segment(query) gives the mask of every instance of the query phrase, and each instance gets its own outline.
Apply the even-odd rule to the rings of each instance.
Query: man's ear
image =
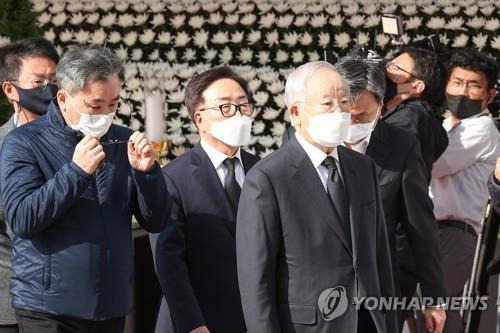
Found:
[[[300,127],[300,123],[298,107],[297,104],[293,104],[289,109],[288,111],[290,115],[290,117],[291,125],[295,127],[298,126]]]
[[[63,90],[59,90],[56,95],[58,104],[61,110],[65,112],[65,105],[67,97],[65,92]]]
[[[495,88],[493,88],[488,91],[488,98],[486,104],[486,106],[490,104],[494,101],[495,97],[496,97],[497,91]]]
[[[2,84],[2,89],[10,103],[12,104],[13,100],[15,102],[19,102],[19,96],[17,91],[10,81],[4,81]]]
[[[424,91],[426,87],[425,82],[421,80],[417,80],[413,82],[412,86],[411,93],[415,95],[421,95]]]

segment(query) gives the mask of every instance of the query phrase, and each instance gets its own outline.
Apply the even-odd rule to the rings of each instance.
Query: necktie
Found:
[[[224,188],[234,210],[235,211],[237,210],[241,189],[239,185],[236,180],[235,169],[235,163],[237,162],[237,158],[228,158],[223,162],[228,171],[225,177],[224,182]]]
[[[334,207],[338,213],[341,221],[340,221],[343,228],[346,236],[349,242],[351,241],[350,225],[348,205],[347,202],[345,188],[336,165],[335,159],[328,155],[322,163],[328,170],[327,189],[329,195]]]

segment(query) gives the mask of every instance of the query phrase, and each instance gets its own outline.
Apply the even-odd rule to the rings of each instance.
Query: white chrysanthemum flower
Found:
[[[482,12],[484,16],[491,16],[491,14],[495,11],[495,7],[491,5],[487,5],[489,6],[482,7],[480,11]]]
[[[143,122],[138,119],[134,117],[134,118],[131,119],[130,124],[130,128],[134,131],[140,131],[143,127]],[[114,117],[117,118],[119,117]]]
[[[265,123],[261,121],[254,121],[252,127],[252,131],[254,135],[258,135],[263,133],[266,127]]]
[[[129,6],[129,2],[125,1],[119,1],[115,3],[115,10],[119,12],[123,12],[127,11],[127,10]]]
[[[263,91],[259,91],[255,93],[253,97],[255,101],[257,106],[265,106],[269,98],[269,94],[267,92]]]
[[[249,14],[244,15],[240,21],[241,24],[246,26],[250,26],[254,24],[256,21],[257,17],[253,14],[249,13]]]
[[[209,38],[209,34],[207,31],[203,30],[199,30],[197,31],[196,31],[193,37],[193,41],[194,45],[200,48],[204,48],[208,45],[207,44]]]
[[[351,3],[346,7],[343,8],[343,11],[346,16],[351,16],[357,14],[359,11],[359,6],[358,4],[353,2],[354,3]]]
[[[175,14],[181,13],[184,9],[182,3],[172,3],[168,5],[168,7],[169,11]]]
[[[170,43],[172,38],[171,34],[169,32],[163,31],[157,35],[157,38],[156,43],[162,44],[166,44],[165,45]]]
[[[227,15],[224,21],[226,25],[234,25],[238,23],[239,21],[239,15],[237,14],[230,14],[232,15]]]
[[[100,29],[99,29],[95,31],[94,32],[91,37],[91,44],[99,45],[103,45],[106,40],[107,36],[105,32],[101,27]]]
[[[332,17],[331,17],[328,23],[334,27],[341,27],[344,19],[341,15],[336,15]]]
[[[224,12],[229,13],[233,13],[238,7],[238,3],[234,2],[229,2],[225,4],[224,4],[222,8]]]
[[[217,55],[217,50],[211,49],[207,49],[204,54],[203,57],[205,60],[210,61],[211,61],[215,59]]]
[[[494,32],[499,29],[500,25],[500,23],[499,19],[495,18],[493,18],[489,20],[485,23],[484,29],[489,31]]]
[[[189,14],[195,14],[199,12],[200,8],[200,4],[195,2],[187,5],[185,9]]]
[[[450,41],[447,35],[445,34],[447,33],[441,33],[440,35],[439,33],[440,42],[444,45],[448,45]]]
[[[288,3],[284,2],[279,2],[281,3],[277,3],[274,7],[274,10],[278,13],[285,13],[290,7]]]
[[[304,54],[299,50],[292,52],[292,60],[295,64],[299,64],[304,62]]]
[[[155,14],[153,17],[152,21],[150,22],[153,27],[153,28],[162,26],[166,23],[165,20],[164,16],[161,14]]]
[[[438,17],[433,17],[429,19],[429,20],[426,24],[426,26],[430,29],[435,30],[439,30],[444,28],[446,24],[446,20],[444,18]]]
[[[121,102],[120,105],[118,112],[118,114],[120,114],[126,116],[130,116],[132,112],[132,108],[130,104],[128,103]],[[117,116],[116,118],[118,118]]]
[[[318,14],[323,11],[325,5],[317,3],[312,3],[312,4],[307,6],[307,12],[311,14]]]
[[[177,90],[179,87],[180,89],[180,84],[179,80],[175,78],[170,78],[172,79],[168,79],[163,82],[163,87],[167,92],[171,92]]]
[[[307,15],[301,15],[296,17],[294,24],[297,27],[303,27],[307,24],[309,20],[309,16]]]
[[[334,45],[339,48],[344,49],[348,47],[350,42],[350,37],[348,33],[344,32],[343,32],[339,34],[335,34],[334,39],[335,40]]]
[[[300,43],[305,46],[309,45],[313,42],[313,38],[312,37],[308,32],[304,32],[299,38]]]
[[[312,27],[319,28],[324,27],[327,23],[327,18],[325,15],[321,14],[319,15],[314,15],[310,21],[311,22],[309,22]]]
[[[443,12],[449,16],[453,16],[457,15],[460,11],[460,8],[461,7],[452,5],[453,6],[448,6],[444,8],[443,7]]]
[[[176,157],[178,157],[185,153],[186,151],[186,147],[182,146],[176,146],[171,149],[171,153]]]
[[[370,42],[370,37],[368,32],[359,32],[357,35],[357,43],[358,45],[362,45],[366,44]]]
[[[40,15],[39,15],[37,20],[37,24],[39,27],[43,27],[43,26],[51,21],[52,17],[49,13],[45,12]]]
[[[220,62],[223,64],[227,64],[232,60],[233,56],[233,54],[231,50],[226,46],[221,52],[219,55]]]
[[[144,93],[142,89],[140,88],[131,92],[130,98],[132,101],[139,102],[143,102],[144,98]]]
[[[123,39],[124,44],[130,47],[134,45],[135,45],[138,36],[137,32],[133,31],[129,32],[128,32]]]
[[[147,45],[153,42],[155,38],[156,35],[154,31],[150,29],[148,29],[144,31],[143,32],[139,37],[140,42],[145,45]]]
[[[411,41],[411,37],[408,34],[404,33],[400,38],[402,42],[404,45],[408,45]]]
[[[273,150],[268,148],[267,148],[263,151],[259,152],[259,154],[258,154],[261,159],[263,159],[273,153]]]
[[[53,28],[48,29],[50,30],[45,31],[43,37],[49,41],[49,42],[53,43],[56,37],[55,32],[54,34]]]
[[[251,79],[248,84],[250,89],[252,92],[256,92],[259,87],[261,86],[262,82],[261,80],[257,79]]]
[[[418,13],[417,6],[413,4],[412,5],[408,5],[403,7],[402,9],[402,13],[407,16],[412,16],[417,14]]]
[[[176,29],[180,29],[185,23],[186,16],[184,15],[176,15],[170,19],[170,24]]]
[[[214,44],[226,44],[229,40],[227,31],[219,31],[213,35],[211,41]]]
[[[289,57],[289,53],[283,50],[279,50],[276,52],[275,61],[278,63],[283,63],[287,61]]]
[[[291,8],[292,10],[295,15],[303,14],[303,13],[307,12],[307,8],[308,9],[305,3],[302,3],[298,2],[294,4],[293,4]]]
[[[285,88],[283,82],[279,80],[276,80],[271,83],[271,84],[267,86],[267,90],[272,94],[275,95],[282,92],[284,89]]]
[[[178,90],[173,92],[168,95],[167,100],[170,103],[182,103],[184,100],[184,90]]]
[[[45,11],[46,10],[48,6],[47,2],[42,0],[43,1],[37,1],[33,2],[33,6],[32,9],[36,12],[40,13]]]
[[[122,38],[119,32],[115,31],[112,31],[110,35],[109,33],[108,40],[109,42],[113,44],[117,44],[117,43],[121,42]]]
[[[157,90],[160,84],[158,80],[153,78],[149,78],[145,83],[145,90],[149,92],[151,92]]]
[[[381,13],[386,14],[392,14],[396,11],[398,7],[397,5],[392,3],[393,4],[387,4],[382,7],[381,12]]]
[[[148,9],[148,5],[145,3],[136,3],[132,5],[132,9],[137,13],[143,13]]]
[[[281,42],[281,43],[289,46],[292,47],[296,45],[298,41],[299,37],[298,33],[296,31],[292,31],[285,34]]]
[[[199,142],[200,138],[199,134],[197,133],[190,133],[192,134],[185,135],[186,138],[191,145],[194,145]]]
[[[64,51],[61,45],[56,45],[55,48],[56,51],[59,56],[63,56],[61,55],[65,52]]]
[[[274,145],[275,141],[270,135],[262,135],[264,136],[260,136],[257,138],[257,142],[264,147],[267,148],[272,147],[270,146]]]
[[[270,84],[274,81],[279,79],[279,77],[278,73],[271,68],[269,67],[259,68],[259,78],[264,82],[268,84]]]
[[[3,47],[11,43],[11,41],[9,37],[4,36],[0,36],[0,47]]]
[[[453,41],[452,47],[456,48],[460,48],[464,47],[468,44],[469,36],[463,33],[455,37]]]
[[[422,20],[421,18],[417,16],[414,16],[405,21],[405,26],[406,30],[415,30],[419,28],[422,24]]]
[[[131,79],[126,81],[125,80],[126,90],[133,91],[140,88],[142,85],[140,80],[134,77],[134,78]],[[122,49],[122,51],[125,50],[126,53],[128,51],[125,49]]]
[[[236,31],[232,33],[231,38],[231,42],[237,44],[239,44],[243,42],[244,36],[244,32],[242,31]]]
[[[261,32],[258,30],[252,30],[247,36],[247,40],[248,44],[252,45],[258,42],[261,38]]]
[[[243,48],[245,49],[240,50],[240,52],[237,58],[238,58],[239,61],[243,63],[248,63],[252,61],[253,56],[253,52],[252,50],[248,48]]]
[[[118,17],[117,25],[124,28],[130,27],[134,25],[134,16],[130,14],[123,14]]]
[[[70,24],[75,25],[79,25],[83,23],[85,19],[85,16],[81,13],[76,13],[75,15],[74,13],[69,21]]]
[[[484,18],[480,17],[475,17],[473,18],[468,20],[466,23],[467,26],[474,29],[478,29],[483,28],[486,24],[486,22]]]
[[[254,3],[240,3],[238,12],[243,14],[252,13],[255,7]]]
[[[330,4],[325,7],[325,11],[331,16],[333,16],[339,14],[341,10],[340,6],[337,4]]]
[[[437,6],[433,5],[427,5],[429,6],[422,7],[421,6],[420,11],[430,16],[431,16],[440,9]]]
[[[319,61],[321,59],[320,54],[316,51],[309,51],[311,52],[307,52],[308,58],[308,59],[310,62],[315,61]]]
[[[211,14],[209,19],[209,23],[213,25],[218,25],[223,22],[223,18],[221,14],[217,12],[218,13],[213,13]]]
[[[64,11],[65,3],[63,2],[53,2],[51,7],[49,8],[49,12],[53,14],[55,14],[60,13]]]
[[[480,52],[487,44],[488,36],[489,35],[485,34],[479,33],[479,34],[473,37],[472,40],[473,43]]]
[[[178,32],[175,38],[175,46],[178,47],[182,47],[186,46],[189,42],[191,38],[190,37],[187,32],[182,31],[180,32]]]
[[[286,130],[287,126],[287,124],[283,122],[273,122],[273,126],[271,130],[271,133],[276,137],[282,137],[282,136]]]
[[[290,14],[285,15],[279,16],[276,22],[276,25],[280,28],[287,28],[292,24],[294,20],[294,16]]]
[[[478,10],[478,7],[476,6],[471,6],[464,8],[463,13],[471,17],[476,15]]]
[[[492,49],[500,50],[500,36],[499,35],[495,36],[490,42],[490,45]]]
[[[89,13],[96,12],[98,9],[97,3],[94,1],[89,1],[87,2],[83,2],[82,5],[82,10],[85,12]]]
[[[390,38],[385,34],[377,34],[376,39],[375,37],[376,44],[380,46],[382,48],[390,42]]]
[[[104,16],[100,19],[99,24],[100,26],[106,28],[110,27],[115,24],[116,20],[116,13],[108,13],[108,14]]]
[[[202,6],[203,11],[210,13],[212,13],[218,10],[220,6],[221,5],[217,2],[205,2],[207,3],[203,3]]]
[[[318,42],[319,46],[323,47],[323,48],[327,47],[330,43],[330,34],[326,32],[320,32],[318,36]]]
[[[113,8],[114,6],[114,2],[110,1],[109,2],[103,1],[98,1],[97,4],[98,8],[105,12],[107,12]]]
[[[59,39],[60,41],[64,43],[67,43],[72,41],[74,37],[74,35],[73,31],[69,30],[70,29],[66,29],[60,34]]]
[[[133,61],[140,61],[142,59],[143,53],[142,49],[138,48],[134,48],[132,51],[131,58]]]
[[[362,10],[362,12],[369,16],[374,15],[378,12],[379,8],[379,5],[377,4],[372,3],[368,3],[366,4],[365,4]]]
[[[365,17],[362,15],[353,15],[355,16],[351,16],[347,21],[349,25],[353,28],[356,28],[363,25],[365,22]]]
[[[267,51],[259,51],[258,56],[257,54],[258,62],[261,65],[266,65],[270,60],[270,53]]]
[[[276,20],[276,17],[274,13],[269,13],[267,14],[262,16],[259,21],[259,28],[262,29],[269,29],[272,27]]]
[[[150,3],[149,6],[151,12],[154,13],[162,13],[164,12],[166,7],[166,3],[157,1],[159,2]]]
[[[195,15],[190,18],[188,22],[189,26],[190,26],[194,29],[199,29],[204,25],[205,21],[205,19],[200,15]]]
[[[464,23],[464,20],[460,17],[454,17],[450,19],[451,20],[447,23],[446,28],[448,30],[461,30]]]
[[[63,12],[58,14],[52,18],[52,24],[57,27],[60,26],[64,25],[67,19],[67,17],[66,13]]]
[[[273,99],[278,108],[282,110],[285,109],[286,109],[285,98],[284,100],[284,95],[285,94],[281,93],[273,96]]]
[[[82,3],[78,2],[74,2],[72,3],[68,3],[66,7],[66,11],[71,13],[75,13],[79,12],[83,10],[83,6]]]
[[[96,24],[99,20],[100,15],[98,14],[100,13],[92,13],[87,15],[86,20],[87,23],[92,25]]]
[[[275,30],[268,32],[266,34],[265,42],[268,46],[279,45],[279,35],[277,31]]]
[[[364,26],[365,28],[369,28],[376,27],[380,25],[380,17],[376,15],[369,15],[365,20]]]
[[[265,2],[258,2],[260,3],[256,3],[258,9],[261,15],[266,13],[270,11],[273,7],[273,5],[269,3]]]
[[[280,114],[280,110],[276,110],[270,107],[266,107],[264,110],[262,117],[263,119],[268,120],[273,120],[277,118]]]
[[[153,52],[148,55],[148,59],[151,61],[155,61],[159,60],[160,56],[159,50],[157,49],[156,48]]]
[[[418,34],[414,36],[413,41],[414,42],[420,41],[425,39],[427,37],[424,35]]]
[[[166,55],[167,61],[171,62],[175,62],[177,59],[177,53],[175,49],[172,49],[166,53]]]
[[[141,26],[145,25],[145,24],[149,19],[149,15],[147,14],[139,14],[141,15],[137,15],[134,19],[134,22],[135,26]]]

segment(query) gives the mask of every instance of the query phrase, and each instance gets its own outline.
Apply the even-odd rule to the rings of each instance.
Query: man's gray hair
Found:
[[[101,81],[107,81],[113,74],[117,74],[120,80],[124,81],[124,68],[122,63],[114,53],[109,49],[96,46],[71,46],[63,55],[56,67],[56,76],[59,88],[63,89],[73,94],[83,89],[86,84]]]
[[[368,91],[372,93],[377,100],[382,101],[385,94],[386,85],[384,72],[382,70],[378,65],[368,62],[364,59],[356,56],[345,56],[339,60],[339,62],[335,64],[336,71],[347,81],[352,95],[355,99],[362,91]]]
[[[300,66],[290,73],[286,81],[284,96],[285,101],[287,108],[290,108],[295,102],[304,100],[306,93],[306,85],[307,81],[317,70],[322,69],[329,69],[337,73],[337,71],[333,65],[327,62],[323,61],[315,61],[306,63]],[[346,85],[346,89],[349,89],[347,83]],[[349,95],[349,90],[347,92]]]

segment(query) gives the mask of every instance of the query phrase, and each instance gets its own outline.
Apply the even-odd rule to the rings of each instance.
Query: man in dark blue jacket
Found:
[[[142,133],[111,124],[117,108],[124,69],[121,63],[111,51],[94,47],[68,49],[55,69],[60,90],[45,116],[13,131],[5,138],[0,156],[0,186],[8,223],[15,235],[13,242],[13,273],[11,287],[14,305],[21,332],[123,332],[124,317],[129,311],[133,268],[132,259],[131,219],[133,215],[147,231],[157,232],[162,230],[169,209],[167,189],[159,165],[155,163],[153,149]]]

